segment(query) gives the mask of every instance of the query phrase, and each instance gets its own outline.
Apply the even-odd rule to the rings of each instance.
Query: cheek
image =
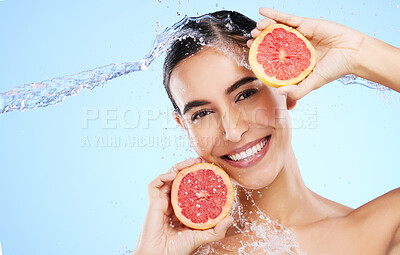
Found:
[[[222,138],[219,134],[219,127],[217,121],[212,117],[208,117],[202,120],[195,124],[188,126],[188,132],[190,141],[197,154],[202,157],[206,159],[210,156],[213,149],[215,145],[220,143]]]
[[[252,107],[247,109],[246,115],[249,117],[249,121],[254,124],[255,127],[264,128],[269,126],[276,128],[285,128],[287,120],[287,116],[286,111],[275,106],[264,105],[262,104],[257,104]]]
[[[290,128],[290,117],[286,108],[281,107],[276,104],[268,104],[264,103],[259,103],[250,108],[247,109],[247,113],[246,115],[250,117],[249,120],[254,123],[256,127],[264,128],[267,126],[273,127],[277,129],[283,129]]]
[[[263,107],[264,106],[260,106],[252,110],[251,117],[250,121],[255,124],[256,127],[265,128],[266,126],[270,126],[274,127],[276,124],[276,119],[275,112],[276,111],[271,108]]]

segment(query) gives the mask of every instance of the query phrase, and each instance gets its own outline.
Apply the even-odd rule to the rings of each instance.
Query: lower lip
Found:
[[[241,168],[251,167],[252,166],[262,159],[267,152],[269,147],[270,141],[271,143],[272,135],[270,138],[261,150],[255,155],[251,157],[244,160],[236,161],[231,160],[223,158],[225,162],[229,164],[234,167]]]

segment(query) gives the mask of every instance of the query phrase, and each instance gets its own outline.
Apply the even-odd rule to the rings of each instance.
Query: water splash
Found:
[[[338,81],[345,85],[353,85],[351,84],[361,85],[368,88],[373,89],[375,89],[382,92],[385,91],[390,91],[390,88],[384,86],[378,83],[367,80],[357,76],[353,74],[350,74],[338,79]]]
[[[167,51],[171,43],[178,39],[183,39],[187,36],[190,36],[204,45],[209,44],[204,39],[202,34],[195,31],[182,31],[182,27],[190,21],[199,21],[207,18],[225,24],[227,29],[234,29],[235,25],[228,15],[224,20],[219,20],[210,15],[206,14],[195,18],[185,16],[184,18],[172,26],[167,28],[161,33],[157,35],[152,44],[151,50],[140,61],[112,64],[80,72],[75,74],[58,77],[35,83],[29,83],[0,94],[0,115],[15,110],[23,111],[27,109],[34,109],[40,107],[44,107],[62,102],[66,97],[76,95],[83,89],[93,89],[97,87],[104,87],[107,82],[115,78],[134,72],[146,70],[154,60]],[[365,80],[354,75],[348,75],[338,80],[346,85],[351,84],[360,84],[369,88],[373,88],[382,90],[387,90],[387,88],[379,84]],[[248,54],[232,54],[235,50],[229,48],[229,44],[222,47],[214,45],[235,59],[239,64],[249,68],[246,56]],[[243,35],[249,37],[249,33]]]
[[[92,89],[99,86],[104,86],[106,82],[120,76],[133,72],[143,70],[147,67],[145,61],[142,61],[134,63],[128,63],[112,64],[71,75],[49,79],[41,82],[26,84],[4,93],[0,94],[0,115],[13,110],[23,111],[26,109],[34,109],[38,107],[44,107],[62,102],[66,97],[75,95],[80,92],[83,88]]]
[[[133,250],[129,250],[126,246],[124,249],[119,250],[119,253],[122,255],[131,255],[133,252]]]
[[[140,61],[114,64],[111,64],[70,75],[50,79],[40,82],[26,84],[15,88],[9,91],[0,94],[0,115],[15,110],[23,111],[27,109],[34,109],[40,107],[44,107],[62,102],[66,97],[76,95],[83,89],[93,89],[97,87],[103,87],[109,81],[115,78],[134,72],[146,70],[154,60],[167,51],[172,42],[184,36],[196,36],[195,32],[187,35],[187,31],[182,31],[182,27],[190,21],[198,21],[207,18],[212,19],[218,22],[231,22],[230,18],[223,20],[218,20],[207,14],[202,16],[194,18],[185,16],[182,20],[167,28],[161,33],[157,35],[152,44],[150,52],[143,57]]]
[[[220,241],[202,245],[192,254],[198,255],[203,254],[224,254],[228,253],[245,255],[260,254],[274,255],[278,254],[287,255],[304,255],[300,248],[295,235],[291,230],[282,225],[276,220],[274,220],[257,207],[251,192],[235,184],[235,193],[236,195],[235,202],[230,213],[234,217],[235,222],[232,228],[234,233],[231,235],[228,230],[229,241]],[[251,202],[254,210],[250,211],[241,204],[238,195],[240,193],[245,194],[247,200]],[[249,216],[253,216],[251,221]]]

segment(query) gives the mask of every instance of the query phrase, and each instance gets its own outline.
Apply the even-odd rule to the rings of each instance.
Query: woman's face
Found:
[[[198,53],[180,62],[172,71],[170,81],[170,90],[182,114],[174,116],[178,122],[183,125],[195,150],[205,161],[214,163],[224,168],[227,172],[237,183],[246,188],[255,189],[266,187],[274,180],[282,168],[291,146],[291,139],[290,120],[286,106],[293,107],[296,102],[286,102],[286,97],[278,94],[276,90],[261,83],[252,72],[221,52],[211,47],[206,47]]]

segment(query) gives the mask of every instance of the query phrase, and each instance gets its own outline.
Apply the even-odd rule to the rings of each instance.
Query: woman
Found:
[[[394,47],[347,27],[328,21],[297,17],[262,7],[259,13],[266,18],[257,23],[238,13],[224,11],[213,13],[209,19],[188,23],[182,30],[192,31],[192,35],[174,42],[166,58],[164,69],[164,84],[175,108],[174,117],[186,131],[193,147],[200,157],[176,164],[168,173],[161,175],[149,184],[149,207],[144,225],[134,254],[190,254],[203,244],[218,241],[213,253],[234,254],[239,250],[226,251],[224,244],[239,249],[249,236],[230,228],[234,220],[230,215],[214,228],[206,231],[191,230],[182,226],[172,228],[170,220],[173,215],[169,199],[171,183],[179,170],[202,161],[215,163],[223,167],[235,183],[244,188],[237,191],[250,193],[254,202],[239,194],[237,203],[242,204],[249,222],[260,221],[259,214],[251,213],[258,210],[271,216],[293,232],[302,251],[308,254],[400,254],[400,189],[394,190],[356,209],[350,208],[321,197],[307,188],[303,182],[291,143],[291,131],[288,110],[295,108],[297,100],[316,89],[347,74],[353,74],[384,85],[396,91],[400,92],[400,49]],[[276,22],[283,23],[295,28],[306,36],[316,48],[318,57],[316,66],[310,75],[299,84],[275,89],[263,85],[248,68],[243,58],[252,42],[249,35],[256,37],[265,27]],[[247,149],[255,147],[256,151]]]

